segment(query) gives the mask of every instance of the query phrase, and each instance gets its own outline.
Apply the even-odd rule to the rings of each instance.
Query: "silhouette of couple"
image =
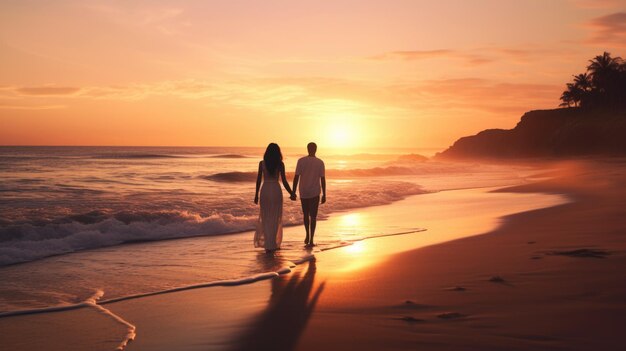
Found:
[[[282,225],[283,197],[279,181],[279,177],[293,202],[296,198],[296,191],[300,184],[300,198],[304,220],[306,235],[304,242],[307,247],[312,247],[314,243],[314,237],[316,226],[316,219],[320,202],[324,204],[326,200],[325,166],[323,161],[315,156],[318,146],[312,142],[307,145],[308,156],[300,158],[297,163],[292,190],[286,178],[282,154],[279,145],[270,142],[265,152],[263,159],[259,164],[254,203],[260,205],[260,212],[254,239],[254,247],[263,247],[268,253],[279,249],[282,241],[283,231]],[[320,191],[322,195],[320,200]]]

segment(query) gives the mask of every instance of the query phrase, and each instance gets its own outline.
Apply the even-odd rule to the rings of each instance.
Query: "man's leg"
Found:
[[[309,236],[310,214],[310,205],[309,199],[302,199],[301,197],[301,203],[303,215],[303,220],[306,232],[306,236],[304,241],[305,245],[309,243]]]
[[[317,197],[307,200],[310,200],[309,208],[310,218],[311,216],[310,223],[310,239],[309,244],[312,245],[314,244],[314,237],[316,226],[316,219],[318,211],[318,209],[320,201],[320,197],[318,195]]]

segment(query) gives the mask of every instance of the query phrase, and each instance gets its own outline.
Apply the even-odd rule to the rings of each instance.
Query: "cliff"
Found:
[[[436,158],[458,159],[463,158],[522,158],[545,157],[570,157],[596,155],[619,156],[626,156],[626,111],[593,110],[578,108],[564,108],[551,110],[536,110],[525,113],[515,128],[509,130],[497,129],[489,129],[472,136],[462,137],[446,150],[437,154]]]

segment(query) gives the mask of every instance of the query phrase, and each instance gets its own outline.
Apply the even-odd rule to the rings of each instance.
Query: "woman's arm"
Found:
[[[257,179],[256,184],[256,188],[254,202],[256,204],[258,204],[259,198],[259,192],[261,184],[262,176],[262,161],[260,161],[259,164]]]
[[[295,193],[296,195],[297,188],[299,181],[299,175],[296,174],[294,177],[293,184],[293,192],[291,198],[292,200],[296,200]]]
[[[290,195],[291,197],[293,194],[293,193],[289,184],[286,178],[285,173],[285,168],[284,163],[281,162],[280,169],[281,177],[283,185]]]

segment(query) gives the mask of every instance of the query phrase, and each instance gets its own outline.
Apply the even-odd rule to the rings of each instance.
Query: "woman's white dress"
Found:
[[[283,196],[279,180],[279,171],[274,175],[270,175],[263,161],[262,164],[263,183],[260,192],[260,212],[255,234],[254,239],[254,243],[255,247],[262,247],[268,250],[274,250],[279,249],[282,241],[283,232],[282,223]]]

